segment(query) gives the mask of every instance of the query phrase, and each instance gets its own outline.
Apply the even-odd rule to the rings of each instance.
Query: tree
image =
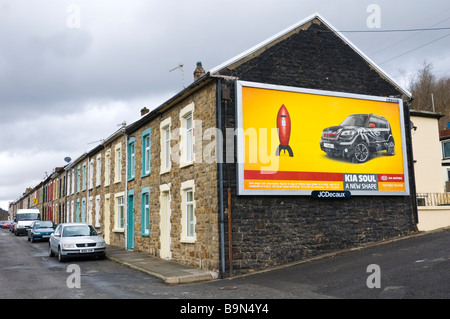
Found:
[[[447,122],[450,122],[450,77],[445,76],[438,78],[433,74],[432,70],[433,68],[431,64],[424,61],[422,69],[419,70],[416,77],[411,81],[410,90],[414,98],[411,107],[414,110],[429,111],[439,113],[445,116],[439,121],[439,129],[442,130],[447,128]]]

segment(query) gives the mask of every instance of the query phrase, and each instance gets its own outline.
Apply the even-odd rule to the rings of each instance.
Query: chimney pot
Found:
[[[206,74],[206,73],[202,66],[202,62],[197,62],[197,66],[194,72],[194,81],[196,81]]]

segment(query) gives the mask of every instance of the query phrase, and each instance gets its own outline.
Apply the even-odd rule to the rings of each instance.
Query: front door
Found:
[[[170,217],[171,219],[170,202],[170,191],[162,191],[160,199],[161,204],[160,215],[160,242],[161,244],[160,257],[166,259],[171,259],[171,238],[170,234],[171,230],[171,224]]]
[[[126,248],[129,250],[134,249],[134,190],[132,190],[128,192],[127,205],[127,213],[126,244]]]

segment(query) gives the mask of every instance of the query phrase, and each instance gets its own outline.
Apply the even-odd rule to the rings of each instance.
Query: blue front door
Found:
[[[128,193],[127,202],[127,225],[126,230],[127,232],[126,237],[127,245],[126,249],[134,249],[134,190],[130,190]]]

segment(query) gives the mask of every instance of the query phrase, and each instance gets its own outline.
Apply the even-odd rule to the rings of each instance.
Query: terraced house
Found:
[[[82,155],[41,183],[34,192],[29,192],[12,204],[11,210],[23,207],[30,202],[41,210],[42,217],[56,222],[73,221],[89,222],[102,232],[108,244],[141,251],[159,257],[215,271],[224,276],[270,267],[337,250],[404,235],[416,230],[417,219],[408,104],[412,96],[319,15],[313,15],[208,72],[203,71],[200,62],[195,72],[194,82],[161,105],[150,111],[144,108],[138,121],[122,127],[89,152]],[[313,101],[332,99],[349,102],[354,113],[365,113],[369,104],[393,106],[395,120],[390,120],[395,140],[395,155],[382,153],[384,143],[371,152],[371,159],[365,163],[353,163],[346,158],[332,159],[319,149],[322,128],[338,124],[336,118],[316,129],[314,113],[324,114],[320,104],[287,104],[301,96]],[[265,145],[261,129],[243,130],[249,122],[267,123],[269,129],[288,129],[292,137],[287,146],[275,133],[272,138],[276,144],[271,152]],[[329,193],[344,187],[343,176],[372,180],[377,184],[354,183],[354,189],[345,188],[344,198],[315,199],[311,191],[325,190]],[[278,171],[254,169],[255,165],[268,166],[267,161],[245,162],[254,155],[261,155],[261,147],[266,152],[262,155],[279,164]],[[303,126],[299,124],[298,112],[309,112],[310,117]],[[313,161],[327,164],[314,171],[307,170]],[[246,112],[249,101],[257,101],[250,116]],[[313,142],[310,154],[299,143]],[[330,167],[344,167],[353,171],[326,171]],[[299,138],[294,138],[303,127],[310,128]],[[288,149],[292,152],[275,154],[275,149]],[[376,190],[363,192],[356,189],[367,186]],[[281,115],[276,113],[282,104],[286,104]],[[396,173],[386,161],[395,162]],[[265,104],[274,102],[274,112]],[[345,156],[352,149],[341,150]],[[308,160],[308,156],[316,156],[316,160]],[[369,146],[364,141],[358,147]],[[296,171],[283,168],[296,167]],[[288,186],[293,189],[279,191]],[[29,196],[40,199],[30,201]],[[346,132],[349,140],[352,132]]]

